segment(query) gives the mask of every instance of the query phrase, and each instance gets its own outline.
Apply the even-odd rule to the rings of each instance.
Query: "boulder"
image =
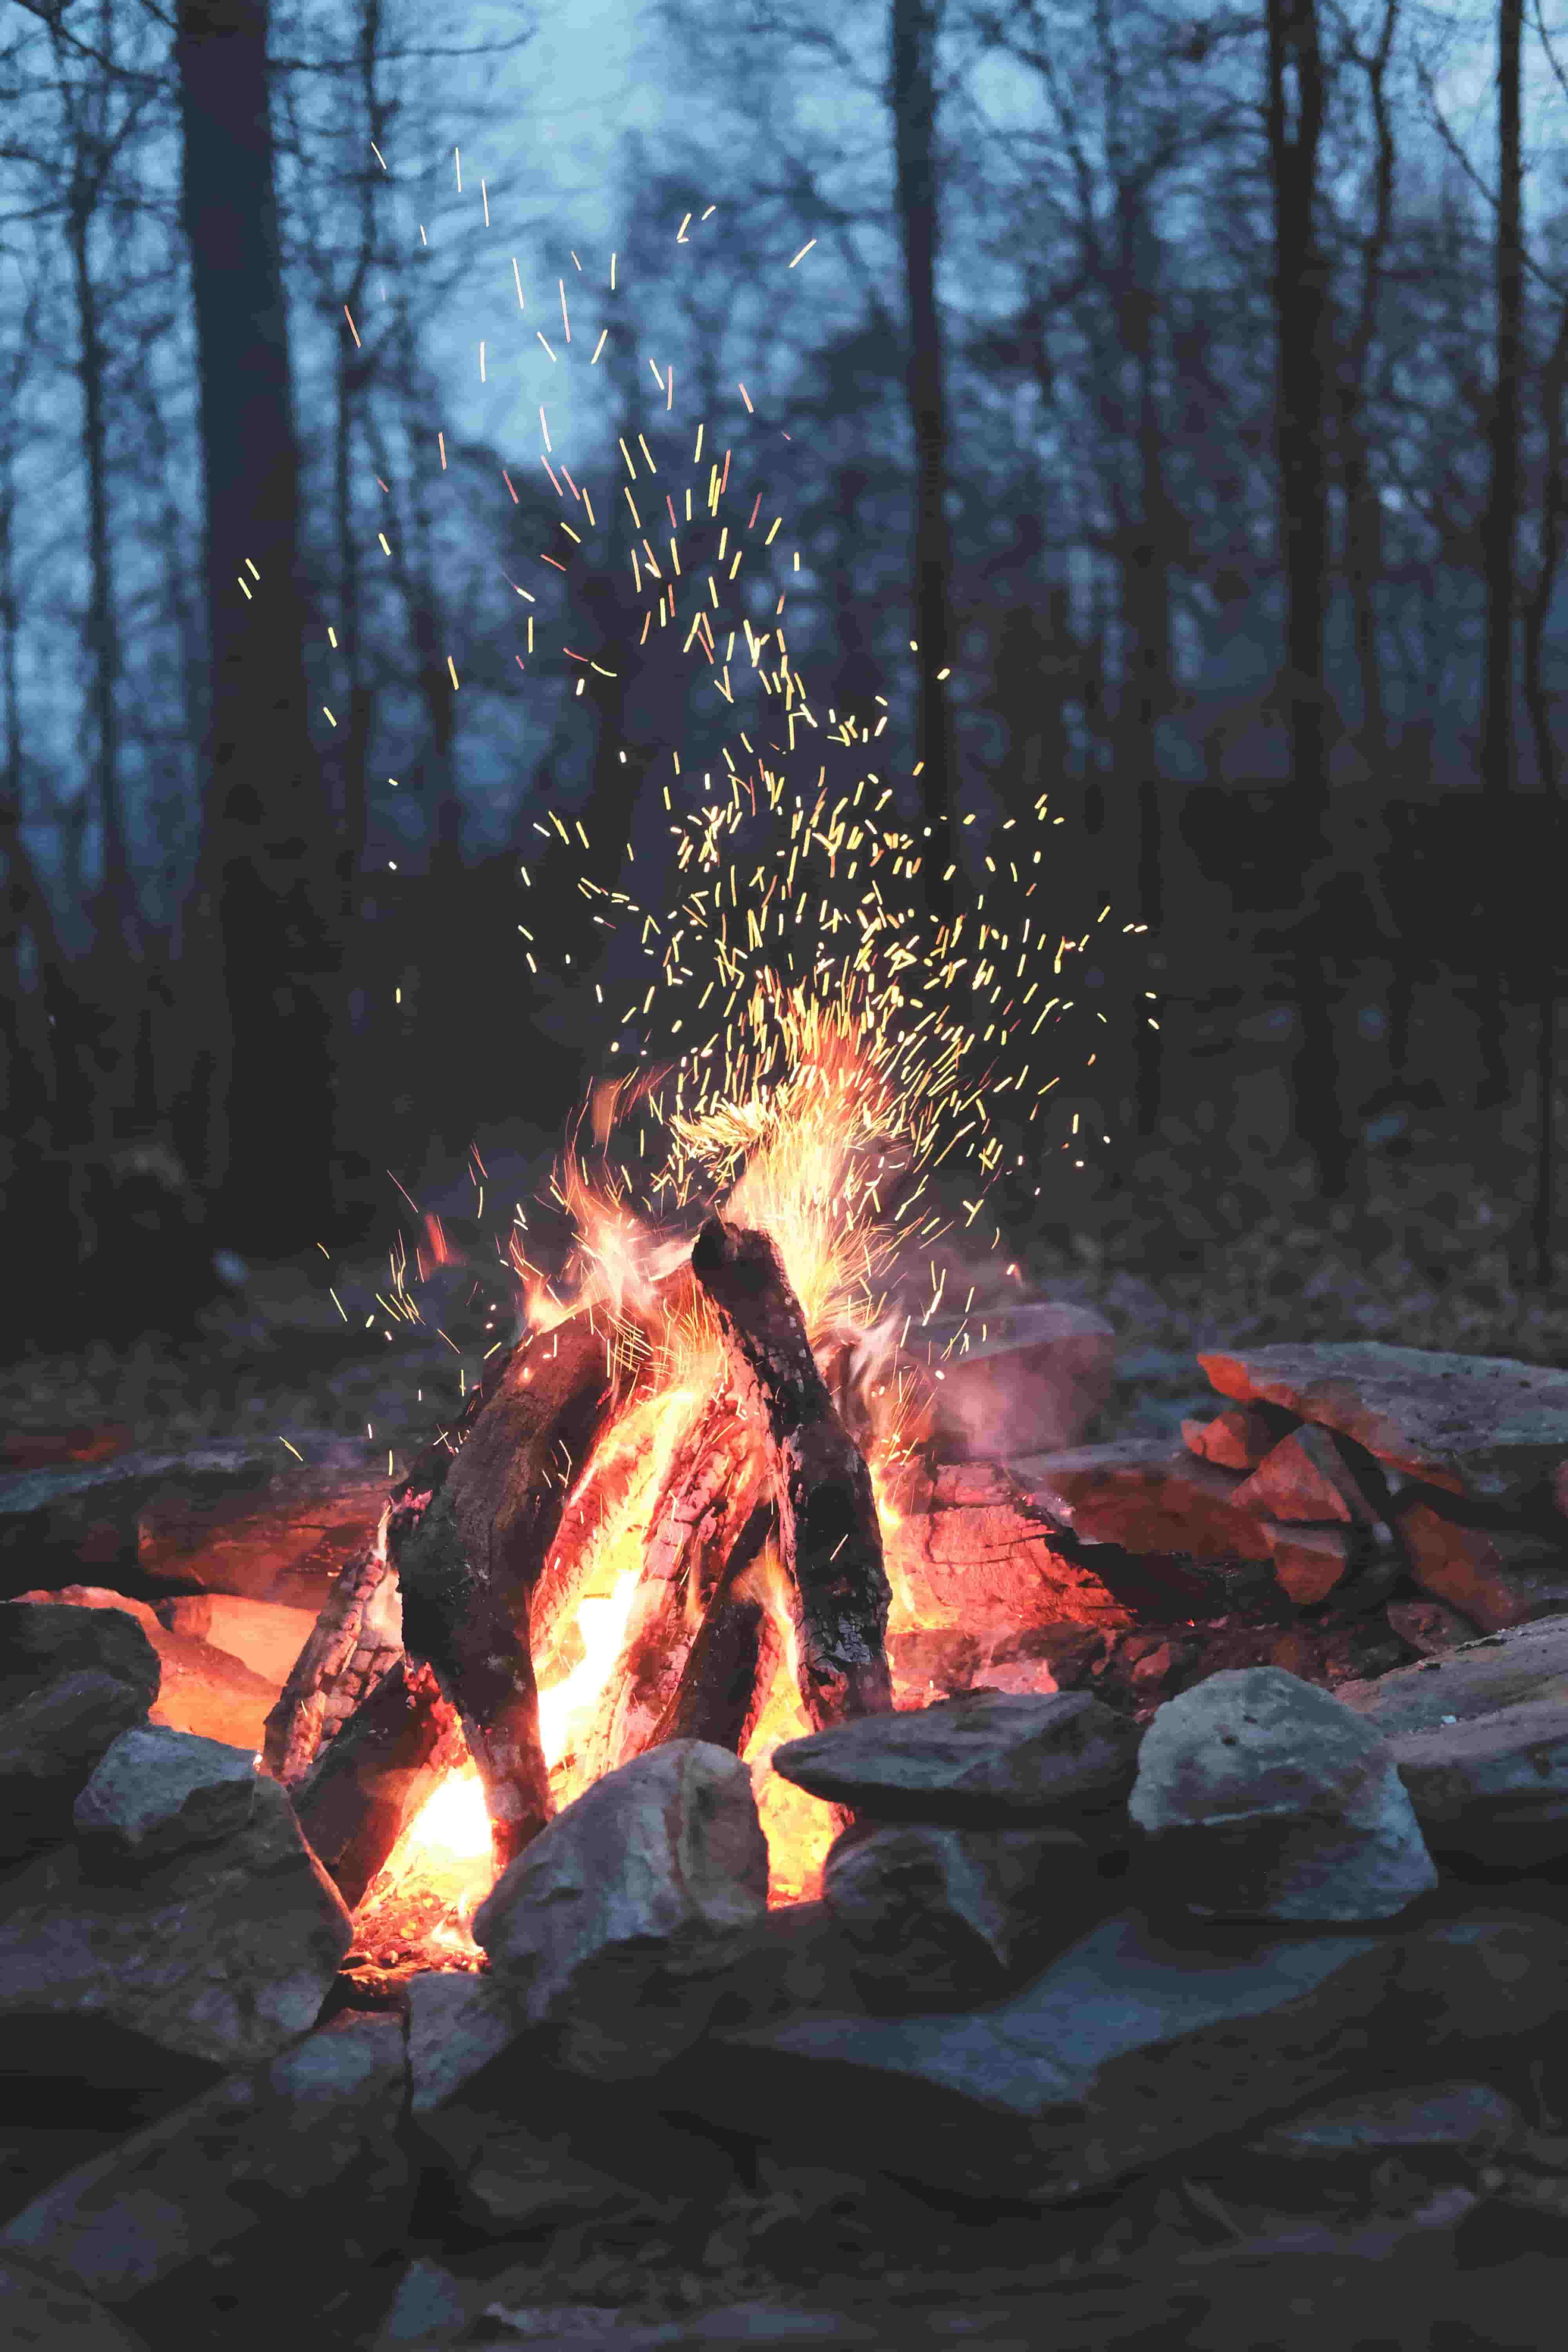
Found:
[[[1128,1811],[1151,1843],[1142,1861],[1151,1885],[1197,1916],[1219,1919],[1320,1922],[1387,1918],[1437,1885],[1437,1877],[1387,1743],[1336,1698],[1275,1666],[1212,1675],[1163,1707],[1144,1734]]]
[[[1414,1582],[1430,1596],[1461,1612],[1483,1631],[1490,1632],[1568,1610],[1568,1526],[1558,1538],[1529,1528],[1512,1530],[1463,1524],[1414,1492],[1404,1496],[1394,1507],[1391,1523]]]
[[[220,1842],[181,1850],[146,1864],[130,1882],[119,1872],[99,1874],[88,1845],[57,1847],[9,1874],[0,1911],[0,2056],[26,2068],[35,2042],[52,2042],[74,2020],[86,2020],[174,2055],[231,2067],[262,2062],[313,2023],[353,1938],[349,1914],[302,1836],[285,1790],[258,1775],[247,1822]],[[79,1624],[115,1624],[114,1616],[73,1612]]]
[[[555,2029],[563,2063],[606,2081],[652,2073],[703,2030],[717,1995],[717,1980],[767,1905],[768,1857],[748,1768],[727,1751],[700,1741],[673,1740],[656,1748],[595,1782],[510,1863],[476,1914],[472,1930],[498,1975],[517,1990],[528,2023]]]
[[[407,2084],[401,2023],[389,2018],[346,2018],[279,2051],[268,2063],[228,2075],[194,2101],[62,2177],[0,2229],[0,2255],[45,2264],[118,2311],[122,2305],[160,2345],[184,2340],[174,2322],[177,2310],[242,2290],[249,2325],[271,2278],[301,2323],[312,2319],[351,2266],[363,2265],[403,2238],[416,2180],[395,2138]]]
[[[1084,1691],[1026,1696],[980,1691],[915,1711],[862,1717],[782,1745],[773,1754],[773,1769],[825,1801],[847,1804],[859,1815],[883,1821],[919,1821],[963,1828],[990,1829],[1054,1823],[1073,1826],[1120,1820],[1136,1774],[1139,1734],[1134,1727]]]
[[[822,1900],[855,1952],[875,2007],[878,1984],[888,1985],[901,2009],[989,1999],[1016,1973],[1021,1955],[1036,1953],[1054,1925],[1062,1944],[1086,1924],[1086,1910],[1104,1911],[1103,1893],[1091,1848],[1067,1830],[1030,1828],[965,1830],[924,1822],[847,1831],[830,1850],[824,1867]]]
[[[1364,1342],[1282,1344],[1201,1352],[1198,1360],[1218,1392],[1243,1404],[1267,1402],[1348,1436],[1383,1463],[1443,1491],[1510,1507],[1551,1501],[1554,1475],[1568,1460],[1568,1370],[1501,1358],[1485,1358]]]
[[[122,1611],[0,1603],[0,1861],[24,1855],[71,1833],[71,1809],[101,1759],[121,1732],[144,1720],[160,1687],[159,1657],[141,1627]]]
[[[946,1438],[975,1454],[996,1457],[1039,1448],[1072,1447],[1083,1440],[1110,1394],[1115,1379],[1117,1341],[1113,1327],[1093,1308],[1065,1301],[1041,1300],[961,1318],[941,1318],[910,1336],[906,1351],[942,1378],[936,1391],[937,1422]]]
[[[1265,1521],[1264,1526],[1279,1585],[1298,1607],[1316,1606],[1344,1582],[1351,1568],[1351,1545],[1349,1530],[1342,1527],[1315,1527]]]
[[[114,1867],[133,1869],[237,1835],[248,1826],[255,1806],[257,1778],[254,1753],[162,1727],[142,1724],[121,1733],[101,1759],[74,1805],[73,1824],[85,1847]]]
[[[100,1609],[117,1609],[134,1619],[156,1647],[158,1637],[164,1629],[154,1609],[146,1601],[132,1598],[110,1588],[79,1584],[71,1584],[51,1591],[37,1588],[20,1593],[15,1598],[26,1603]]]

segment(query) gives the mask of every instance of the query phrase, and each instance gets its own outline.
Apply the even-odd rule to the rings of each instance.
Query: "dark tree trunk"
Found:
[[[1267,0],[1268,68],[1266,114],[1274,213],[1277,354],[1276,428],[1281,540],[1286,587],[1286,672],[1281,692],[1292,784],[1320,840],[1323,835],[1328,789],[1323,675],[1328,545],[1325,355],[1329,310],[1327,268],[1316,225],[1317,169],[1326,100],[1315,0]],[[1304,907],[1293,957],[1293,983],[1303,1032],[1293,1071],[1297,1128],[1312,1156],[1321,1192],[1331,1200],[1344,1192],[1348,1164],[1331,1023],[1331,971],[1316,909]]]
[[[907,384],[917,476],[914,540],[914,634],[918,648],[917,761],[921,787],[922,871],[926,904],[935,918],[951,921],[957,901],[952,869],[957,857],[958,752],[952,703],[942,674],[953,660],[950,595],[952,554],[947,507],[947,436],[941,337],[935,278],[939,240],[935,68],[941,0],[892,0],[889,96],[894,115],[897,201],[907,286],[910,338]]]
[[[720,1316],[736,1389],[763,1432],[780,1522],[781,1552],[792,1595],[802,1702],[814,1729],[893,1707],[885,1639],[891,1598],[868,1468],[837,1413],[813,1355],[802,1312],[772,1242],[763,1233],[732,1229],[710,1217],[694,1245],[691,1265]]]
[[[267,0],[179,0],[175,45],[184,143],[183,209],[192,263],[203,446],[211,699],[205,758],[206,820],[201,870],[220,945],[228,1026],[223,1193],[229,1234],[244,1247],[288,1252],[318,1238],[333,1213],[334,1076],[331,1046],[340,978],[331,829],[309,728],[304,646],[308,607],[298,548],[299,474],[274,190],[268,92]]]
[[[1546,448],[1539,560],[1524,616],[1523,686],[1542,787],[1553,824],[1560,820],[1563,802],[1562,754],[1552,732],[1550,699],[1543,675],[1545,634],[1563,553],[1563,525],[1568,511],[1568,465],[1565,461],[1564,404],[1568,394],[1568,304],[1565,300],[1542,383]],[[1538,1117],[1531,1227],[1533,1283],[1544,1292],[1553,1280],[1557,984],[1560,937],[1552,908],[1535,925],[1539,969],[1536,1012]],[[1546,869],[1553,875],[1561,868],[1554,856]]]

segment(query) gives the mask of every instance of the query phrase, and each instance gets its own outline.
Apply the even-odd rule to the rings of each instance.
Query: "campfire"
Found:
[[[354,1906],[366,1961],[480,1965],[467,1924],[495,1875],[589,1784],[664,1740],[692,1738],[723,1746],[751,1765],[770,1852],[773,1903],[808,1898],[844,1815],[769,1773],[777,1745],[853,1717],[930,1701],[932,1635],[963,1633],[964,1598],[934,1586],[923,1563],[916,1496],[942,1429],[942,1367],[932,1328],[958,1257],[934,1171],[973,1133],[963,1167],[981,1195],[1002,1160],[987,1104],[1027,1071],[976,1073],[976,1003],[995,1009],[1004,953],[1016,991],[1046,931],[1031,912],[979,926],[972,959],[959,920],[922,952],[875,889],[861,901],[855,958],[740,957],[726,928],[738,866],[721,866],[713,845],[732,813],[706,811],[695,854],[721,881],[689,902],[666,953],[666,978],[690,982],[701,939],[730,992],[723,1028],[708,1046],[597,1085],[575,1124],[551,1188],[575,1239],[553,1281],[531,1259],[529,1217],[520,1205],[506,1251],[527,1327],[393,1493],[374,1547],[345,1571],[269,1722],[265,1763],[291,1790],[309,1838]],[[821,815],[790,825],[788,877],[818,843],[838,878],[847,846],[918,872],[909,838]],[[944,1349],[968,1347],[974,1281]],[[746,931],[759,950],[776,873]],[[987,1298],[1018,1275],[991,1259]]]

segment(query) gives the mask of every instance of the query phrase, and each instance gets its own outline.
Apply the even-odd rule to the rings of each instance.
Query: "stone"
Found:
[[[0,2257],[0,2338],[15,2352],[149,2352],[146,2341],[89,2295],[67,2280],[50,2274],[14,2256]]]
[[[1249,2145],[1248,2153],[1301,2162],[1334,2161],[1346,2155],[1406,2149],[1450,2148],[1466,2154],[1496,2153],[1521,2137],[1524,2122],[1515,2104],[1498,2089],[1482,2083],[1461,2081],[1419,2087],[1363,2092],[1317,2106],[1269,2126]]]
[[[144,1720],[160,1687],[159,1657],[141,1627],[122,1611],[14,1603],[0,1604],[0,1861],[21,1856],[70,1834],[72,1806],[103,1756],[121,1732]]]
[[[1137,1772],[1138,1732],[1086,1691],[1026,1696],[976,1692],[919,1710],[862,1718],[782,1744],[773,1754],[773,1769],[823,1801],[850,1805],[858,1815],[884,1821],[922,1821],[964,1829],[1084,1823],[1120,1817]]]
[[[1397,1635],[1412,1648],[1426,1656],[1439,1656],[1470,1640],[1479,1629],[1458,1612],[1433,1599],[1389,1600],[1383,1610],[1387,1622]]]
[[[1052,1923],[1059,1922],[1061,1943],[1084,1926],[1086,1906],[1104,1910],[1094,1855],[1087,1844],[1068,1831],[1050,1829],[963,1830],[922,1822],[846,1832],[829,1851],[823,1872],[823,1901],[859,1958],[864,1980],[890,1979],[903,2007],[987,1998],[1001,1990],[1024,1955],[1037,1948]]]
[[[1276,1521],[1318,1523],[1339,1522],[1346,1526],[1370,1526],[1373,1516],[1352,1471],[1330,1431],[1306,1424],[1281,1440],[1233,1493],[1233,1504]]]
[[[184,1851],[235,1836],[248,1825],[254,1810],[257,1780],[254,1754],[163,1727],[143,1724],[122,1732],[103,1756],[75,1804],[73,1821],[79,1838],[110,1853],[115,1862],[134,1866],[162,1861]]]
[[[1227,1409],[1210,1421],[1184,1420],[1181,1425],[1183,1441],[1195,1456],[1215,1466],[1245,1473],[1255,1469],[1294,1424],[1294,1417],[1273,1406],[1258,1404]]]
[[[473,1933],[499,1975],[518,1990],[528,2023],[555,2029],[563,2064],[608,2081],[653,2073],[703,2030],[717,1995],[717,1980],[767,1904],[768,1857],[748,1769],[735,1755],[700,1741],[673,1739],[595,1781],[510,1863],[474,1916]]]
[[[403,2238],[412,2202],[415,2177],[395,2139],[406,2084],[401,2024],[395,2017],[348,2018],[281,2049],[268,2063],[226,2075],[201,2096],[58,2179],[0,2230],[0,2255],[32,2261],[68,2275],[113,2310],[126,2305],[141,2325],[153,2291],[178,2286],[195,2301],[243,2287],[249,2304],[271,2270],[305,2306],[322,2300],[327,2264],[364,2263]],[[165,2308],[153,2341],[178,2342]],[[245,2271],[236,2271],[236,2254],[249,2256]]]
[[[158,1604],[158,1616],[168,1631],[207,1643],[226,1652],[278,1689],[285,1683],[316,1622],[312,1613],[279,1603],[217,1591],[172,1598]]]
[[[1201,1352],[1198,1360],[1218,1392],[1241,1403],[1268,1402],[1354,1440],[1379,1461],[1447,1492],[1513,1507],[1550,1498],[1553,1475],[1568,1459],[1568,1371],[1503,1358],[1484,1358],[1369,1343],[1293,1343]]]
[[[1260,1515],[1233,1501],[1242,1478],[1195,1458],[1185,1446],[1161,1437],[1122,1439],[1028,1458],[1010,1465],[1032,1501],[1088,1545],[1109,1544],[1131,1553],[1167,1554],[1205,1560],[1264,1560],[1268,1557]]]
[[[1166,1704],[1144,1733],[1128,1812],[1151,1843],[1142,1860],[1151,1884],[1196,1916],[1218,1919],[1320,1922],[1387,1918],[1437,1885],[1437,1876],[1387,1743],[1333,1696],[1276,1666],[1216,1674]]]
[[[1110,1395],[1115,1378],[1117,1341],[1113,1328],[1099,1312],[1081,1304],[1039,1299],[983,1316],[941,1318],[909,1337],[904,1351],[924,1369],[942,1374],[934,1389],[938,1426],[948,1439],[975,1454],[995,1456],[1038,1448],[1074,1446],[1084,1438]]]
[[[1391,1524],[1405,1558],[1411,1580],[1432,1597],[1462,1612],[1484,1631],[1490,1632],[1568,1610],[1568,1528],[1557,1541],[1531,1529],[1510,1531],[1462,1524],[1413,1494],[1396,1504]]]
[[[0,2063],[24,2064],[41,2031],[87,2020],[171,2054],[231,2067],[261,2062],[313,2023],[352,1940],[351,1916],[301,1835],[286,1791],[258,1775],[249,1821],[221,1843],[184,1850],[146,1866],[136,1882],[94,1876],[85,1852],[71,1844],[52,1849],[7,1874],[0,1908]],[[79,1612],[79,1622],[114,1623],[112,1616]]]
[[[55,1592],[31,1591],[19,1596],[26,1603],[120,1610],[143,1629],[156,1654],[161,1675],[149,1717],[155,1724],[258,1753],[262,1749],[267,1716],[278,1698],[278,1687],[217,1645],[169,1629],[153,1610],[111,1592],[89,1600],[81,1596],[104,1592],[102,1588],[68,1586]]]
[[[899,1557],[916,1590],[920,1613],[972,1633],[1004,1633],[1049,1622],[1105,1627],[1127,1624],[1131,1618],[1089,1566],[1071,1557],[1053,1539],[1056,1530],[1031,1501],[1016,1465],[968,1462],[939,1465],[931,1479],[917,1484],[904,1524]]]
[[[1568,1855],[1568,1699],[1547,1698],[1516,1703],[1493,1714],[1393,1735],[1387,1742],[1427,1845],[1445,1853],[1463,1853],[1489,1864],[1521,1868]]]
[[[1348,1528],[1264,1522],[1279,1584],[1298,1607],[1316,1606],[1346,1580],[1351,1566],[1351,1545]]]

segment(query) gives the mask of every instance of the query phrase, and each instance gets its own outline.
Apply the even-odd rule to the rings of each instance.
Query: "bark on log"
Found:
[[[668,1468],[650,1516],[643,1570],[585,1759],[588,1773],[595,1780],[645,1751],[674,1699],[706,1614],[758,1500],[767,1473],[754,1424],[740,1421],[731,1394],[722,1390],[702,1409]]]
[[[802,1701],[813,1728],[825,1728],[854,1717],[892,1710],[893,1697],[884,1638],[891,1602],[869,1470],[838,1417],[814,1359],[802,1312],[771,1240],[763,1233],[731,1228],[710,1217],[695,1243],[690,1264],[718,1312],[738,1393],[762,1429],[780,1518],[781,1552],[790,1588]]]
[[[397,1577],[378,1541],[368,1546],[341,1570],[311,1632],[266,1721],[263,1759],[267,1771],[290,1790],[301,1780],[341,1728],[403,1654]]]
[[[457,1451],[429,1494],[407,1493],[388,1521],[388,1547],[402,1584],[404,1644],[410,1657],[431,1666],[444,1696],[458,1712],[486,1791],[499,1872],[521,1853],[552,1817],[548,1771],[540,1737],[538,1696],[529,1638],[529,1600],[558,1524],[567,1487],[603,1429],[613,1397],[606,1328],[582,1312],[519,1346]]]
[[[393,1851],[402,1832],[448,1770],[464,1761],[463,1738],[457,1716],[442,1696],[433,1673],[400,1658],[323,1752],[294,1792],[293,1804],[305,1838],[353,1911]]]
[[[683,1667],[670,1702],[645,1744],[648,1748],[679,1738],[703,1740],[742,1755],[758,1721],[777,1662],[781,1643],[777,1625],[763,1599],[751,1589],[748,1578],[770,1539],[777,1539],[777,1508],[769,1496],[751,1511]]]

